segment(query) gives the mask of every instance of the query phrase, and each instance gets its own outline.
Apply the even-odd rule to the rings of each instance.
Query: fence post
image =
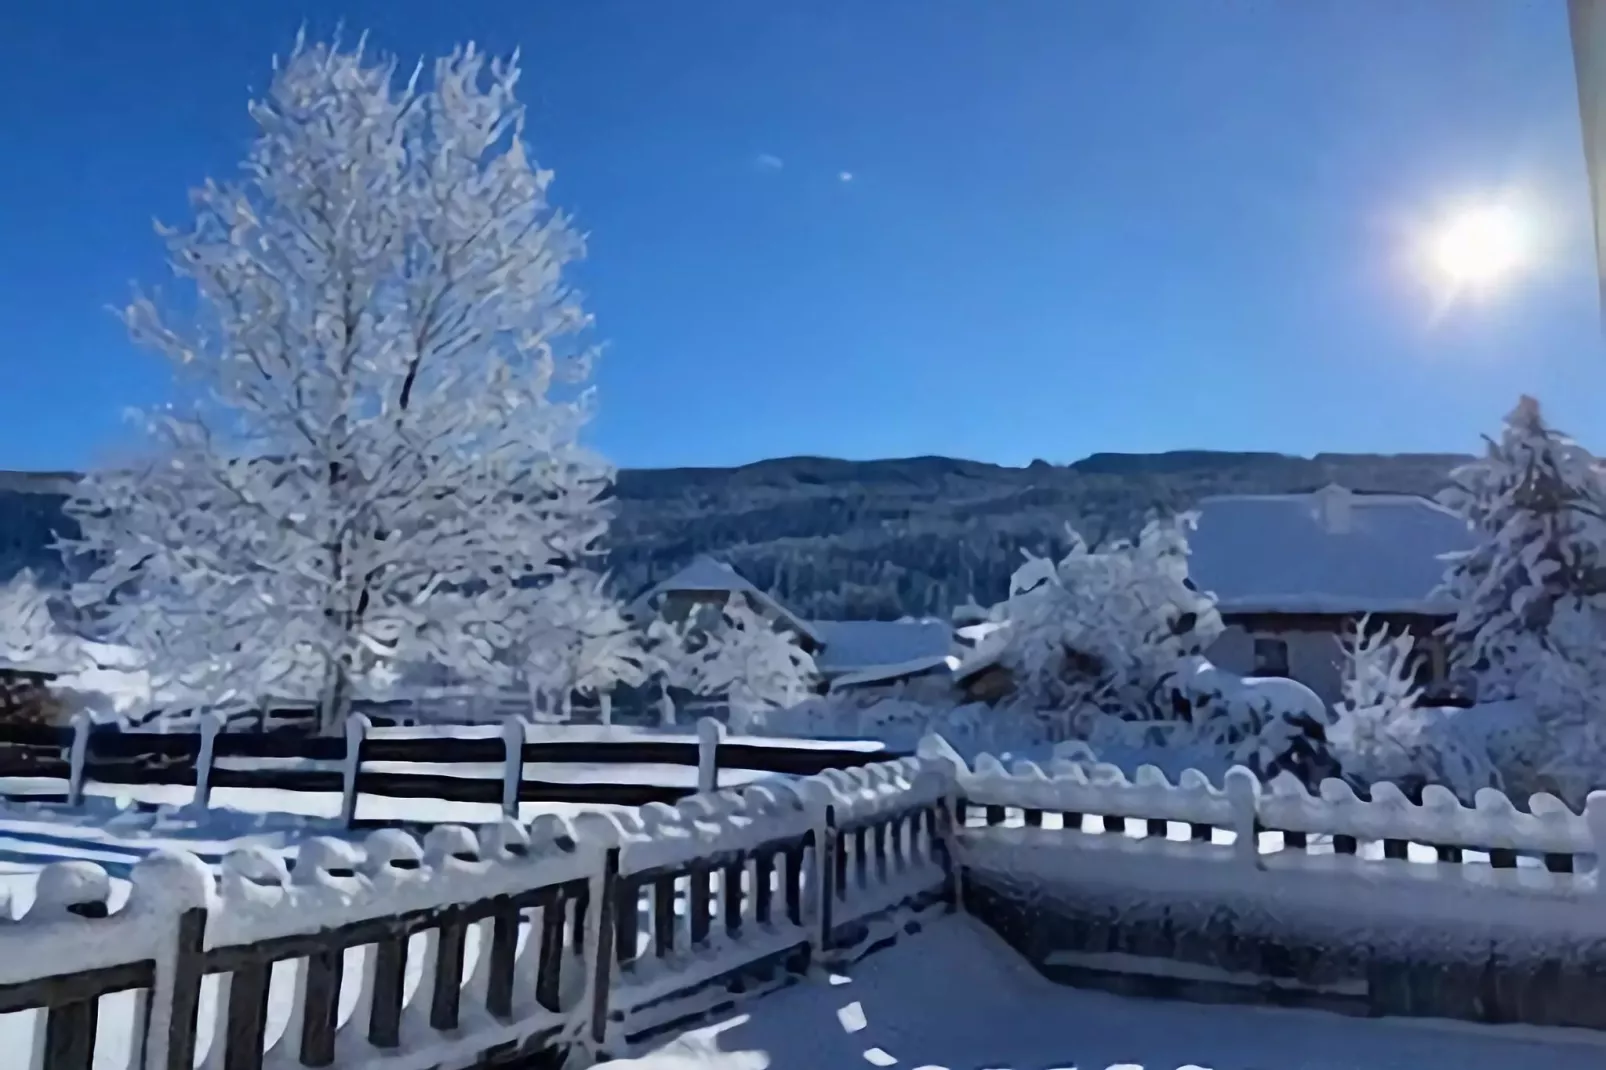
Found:
[[[1234,766],[1225,774],[1225,789],[1232,812],[1235,837],[1234,849],[1238,858],[1252,867],[1260,868],[1258,804],[1259,781],[1251,771],[1241,766]]]
[[[213,716],[204,716],[200,726],[200,738],[199,749],[196,761],[196,779],[192,805],[195,810],[202,811],[209,809],[212,771],[214,760],[216,738],[221,726],[220,720]]]
[[[506,817],[517,820],[519,813],[520,791],[523,773],[523,751],[526,735],[523,721],[516,716],[511,715],[503,720],[501,733],[505,748],[505,760],[502,791],[502,810]]]
[[[816,891],[816,932],[812,942],[816,945],[810,960],[817,960],[820,955],[830,949],[834,922],[836,862],[837,847],[836,836],[836,815],[834,805],[825,805],[822,819],[815,825],[815,870],[813,884]]]
[[[351,714],[347,719],[345,726],[346,752],[343,770],[343,792],[341,818],[342,824],[348,828],[353,825],[356,815],[363,743],[370,726],[368,719],[360,714]]]
[[[600,885],[587,919],[586,948],[590,957],[589,1053],[595,1061],[604,1061],[610,1007],[611,981],[615,955],[616,914],[622,908],[619,899],[620,846],[612,845],[605,849]]]
[[[67,797],[67,804],[74,807],[82,805],[87,774],[90,739],[93,722],[88,712],[80,712],[72,718],[73,736],[69,753],[69,779]]]
[[[149,913],[150,923],[161,928],[168,947],[155,957],[153,985],[137,993],[131,1067],[141,1070],[190,1070],[194,1066],[200,992],[203,978],[205,933],[209,909],[216,903],[212,872],[192,854],[162,850],[147,856],[132,869],[129,908]]]
[[[1592,843],[1595,856],[1595,864],[1594,868],[1597,894],[1606,895],[1606,791],[1593,791],[1587,796],[1584,809],[1584,816]]]
[[[713,792],[718,790],[718,747],[725,734],[724,726],[711,717],[700,718],[697,726],[698,746],[698,774],[697,789],[699,793]]]

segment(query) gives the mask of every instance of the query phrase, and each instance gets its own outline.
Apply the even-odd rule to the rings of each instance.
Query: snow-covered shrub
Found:
[[[994,611],[1003,626],[982,639],[977,656],[993,658],[1011,673],[1019,702],[1027,708],[1075,711],[1087,705],[1139,720],[1170,716],[1159,696],[1164,678],[1181,659],[1201,653],[1222,631],[1212,595],[1196,591],[1188,582],[1186,532],[1192,516],[1149,521],[1136,541],[1121,541],[1095,551],[1072,530],[1070,552],[1058,563],[1030,556],[1012,577],[1009,599]]]
[[[195,284],[195,322],[140,297],[124,313],[132,336],[168,358],[187,382],[190,405],[149,415],[150,456],[86,476],[66,508],[83,533],[63,548],[96,567],[74,596],[95,609],[109,636],[147,653],[154,672],[214,705],[272,695],[317,699],[323,730],[334,731],[375,669],[389,662],[444,665],[457,678],[501,687],[515,674],[523,610],[546,589],[541,581],[580,564],[607,521],[601,500],[612,472],[577,443],[590,398],[559,384],[583,381],[591,353],[575,340],[589,321],[560,273],[582,250],[582,237],[547,202],[551,176],[528,158],[515,91],[518,67],[463,48],[436,62],[432,78],[396,80],[395,64],[362,51],[298,44],[250,112],[258,130],[239,181],[196,190],[194,226],[162,230],[175,274]]]

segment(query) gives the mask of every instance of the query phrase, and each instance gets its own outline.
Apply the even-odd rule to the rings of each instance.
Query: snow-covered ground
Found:
[[[896,1067],[906,1070],[1305,1070],[1594,1070],[1606,1064],[1606,1038],[1585,1033],[1408,1020],[1363,1020],[1318,1012],[1141,1001],[1056,986],[1037,974],[979,922],[952,916],[839,974],[824,976],[744,1005],[729,1018],[684,1034],[637,1059],[614,1062],[616,1070],[864,1070],[868,1067]]]

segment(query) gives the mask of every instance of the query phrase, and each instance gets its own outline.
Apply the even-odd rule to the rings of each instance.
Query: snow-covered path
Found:
[[[848,975],[821,978],[749,1003],[730,1019],[686,1034],[641,1059],[612,1063],[618,1070],[854,1070],[889,1066],[905,1070],[1136,1070],[1527,1070],[1596,1070],[1606,1064],[1606,1036],[1418,1021],[1357,1019],[1315,1012],[1141,1001],[1059,987],[1042,978],[973,919],[952,916],[857,965]]]

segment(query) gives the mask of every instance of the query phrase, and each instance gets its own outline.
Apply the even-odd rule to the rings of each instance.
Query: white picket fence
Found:
[[[919,751],[926,759],[947,761],[955,776],[966,842],[1061,848],[1070,851],[1098,849],[1176,859],[1231,861],[1258,871],[1300,869],[1381,879],[1427,880],[1550,895],[1606,894],[1599,861],[1606,849],[1606,792],[1592,793],[1580,814],[1549,793],[1532,796],[1525,811],[1496,789],[1481,790],[1469,807],[1445,788],[1430,785],[1415,804],[1392,784],[1376,784],[1364,800],[1342,781],[1328,780],[1314,793],[1288,774],[1265,786],[1247,768],[1230,769],[1219,788],[1199,771],[1185,771],[1174,784],[1158,769],[1145,765],[1130,777],[1113,765],[1066,760],[1005,764],[985,754],[970,765],[939,740],[928,740]]]
[[[84,1070],[108,1064],[159,1070],[350,1065],[397,1070],[488,1066],[493,1061],[570,1049],[598,1056],[646,1030],[684,1016],[698,991],[745,970],[783,971],[864,936],[854,931],[893,909],[950,898],[954,869],[942,845],[951,780],[942,764],[909,759],[647,805],[637,813],[543,815],[527,828],[507,819],[476,834],[460,826],[437,826],[420,842],[397,828],[377,830],[362,846],[323,837],[303,844],[292,871],[279,856],[250,847],[227,856],[217,878],[192,855],[159,851],[134,867],[127,904],[108,912],[111,881],[93,862],[55,863],[40,873],[35,904],[22,919],[0,926],[0,1019],[22,1035],[0,1028],[0,1041],[32,1070]],[[408,988],[409,958],[420,980]]]

